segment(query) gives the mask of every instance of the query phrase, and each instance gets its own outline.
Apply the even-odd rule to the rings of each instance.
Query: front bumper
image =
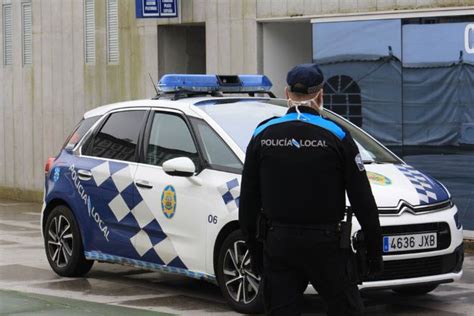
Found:
[[[460,279],[462,275],[462,266],[464,258],[463,241],[462,229],[458,229],[454,217],[457,212],[457,207],[454,206],[446,210],[416,215],[408,213],[404,213],[399,216],[380,216],[381,226],[399,226],[432,223],[446,223],[449,230],[449,243],[442,249],[425,252],[411,253],[402,253],[390,255],[384,255],[384,273],[377,278],[367,280],[359,288],[383,288],[434,282],[439,283],[453,282]]]
[[[411,285],[429,283],[446,283],[455,281],[460,279],[462,275],[462,267],[464,259],[464,255],[463,244],[457,247],[453,253],[445,255],[428,257],[413,259],[386,261],[383,274],[375,278],[365,281],[360,287],[360,289],[377,288],[390,288],[407,285]]]
[[[462,268],[464,257],[463,243],[451,254],[442,256],[428,257],[422,259],[394,260],[392,266],[387,267],[387,264],[391,261],[385,262],[384,274],[376,280],[366,281],[359,285],[359,290],[379,289],[383,289],[417,285],[450,283],[461,279],[463,273]],[[305,291],[306,294],[312,294],[316,293],[311,283]]]
[[[377,278],[365,281],[358,287],[361,289],[375,289],[392,288],[425,284],[438,284],[452,282],[459,280],[462,276],[462,266],[464,258],[463,241],[463,231],[457,227],[454,216],[457,212],[457,207],[453,206],[452,208],[442,211],[416,215],[408,213],[404,213],[398,216],[380,216],[380,222],[382,227],[411,225],[431,223],[447,223],[450,233],[450,240],[449,245],[440,249],[430,251],[413,253],[404,253],[384,255],[384,262],[385,268],[383,274]],[[353,231],[354,233],[360,230],[360,225],[354,220]],[[309,286],[306,292],[311,293],[315,292],[313,288]]]

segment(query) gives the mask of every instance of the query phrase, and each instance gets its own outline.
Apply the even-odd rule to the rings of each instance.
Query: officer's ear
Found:
[[[290,98],[289,95],[288,87],[285,87],[285,91],[286,99],[289,99]]]
[[[321,105],[323,101],[323,89],[321,88],[320,92],[317,97],[316,101],[318,105],[318,106],[322,106]]]

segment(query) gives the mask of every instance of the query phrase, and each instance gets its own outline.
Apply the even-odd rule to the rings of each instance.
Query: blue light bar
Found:
[[[189,75],[171,74],[167,74],[162,77],[158,84],[158,89],[163,92],[193,91],[194,92],[208,92],[217,91],[219,87],[219,83],[216,75]]]
[[[197,75],[169,74],[162,77],[158,84],[158,89],[162,92],[166,93],[179,92],[215,92],[217,91],[225,93],[248,93],[269,92],[272,86],[272,84],[268,77],[264,75],[247,75],[229,76],[207,75]]]
[[[243,90],[248,91],[256,91],[269,92],[272,87],[272,83],[268,77],[264,75],[240,75],[238,76],[242,84],[242,86]]]

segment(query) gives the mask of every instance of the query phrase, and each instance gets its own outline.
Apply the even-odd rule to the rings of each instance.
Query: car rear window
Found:
[[[84,119],[83,119],[77,124],[73,130],[73,131],[69,136],[63,146],[63,148],[70,148],[70,149],[74,148],[77,143],[82,139],[87,132],[94,124],[100,117],[101,116],[94,116],[96,117],[92,117]]]
[[[89,156],[126,161],[135,161],[135,153],[138,141],[140,131],[144,122],[146,110],[131,110],[129,111],[121,111],[110,114],[105,122],[89,144],[86,144],[86,149],[84,150],[84,154]]]

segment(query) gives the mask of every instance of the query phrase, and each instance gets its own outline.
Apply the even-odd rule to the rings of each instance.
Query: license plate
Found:
[[[406,251],[437,248],[437,233],[425,233],[421,234],[398,235],[394,236],[383,236],[383,252],[385,253]]]

